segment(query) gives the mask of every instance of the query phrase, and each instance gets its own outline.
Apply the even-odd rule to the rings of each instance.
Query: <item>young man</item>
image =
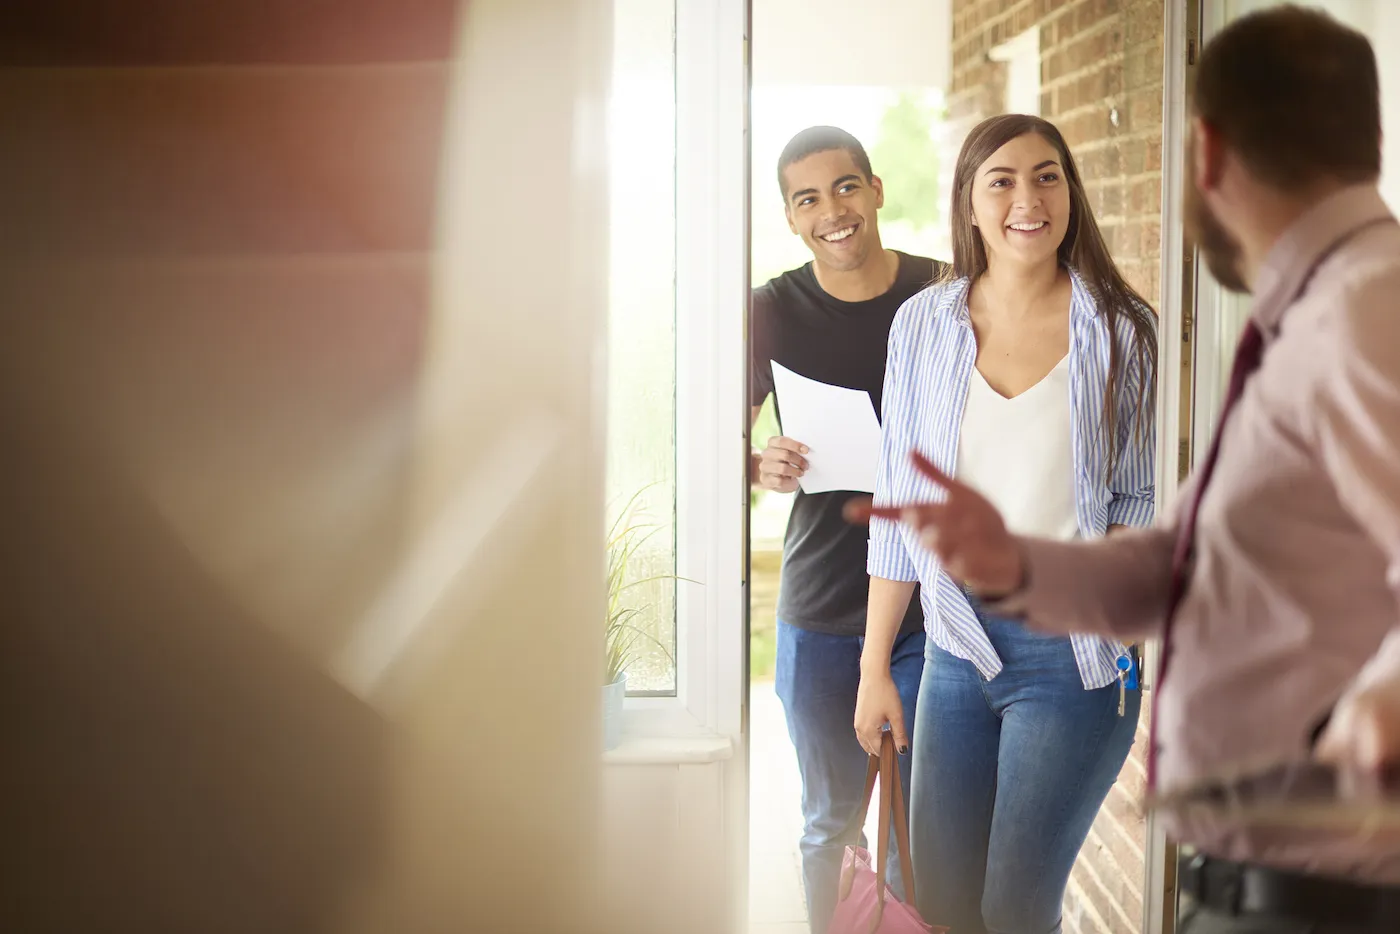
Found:
[[[798,489],[807,462],[802,439],[776,437],[751,461],[751,481],[767,490],[797,493],[787,528],[777,626],[777,686],[802,774],[805,830],[801,845],[809,923],[814,934],[824,932],[834,909],[844,846],[859,840],[860,828],[850,826],[861,802],[867,757],[854,736],[853,725],[869,581],[866,571],[866,534],[844,522],[841,511],[852,493],[834,492],[807,495]],[[883,248],[876,220],[885,194],[861,144],[847,132],[831,127],[813,127],[794,136],[779,158],[778,175],[789,226],[810,248],[814,261],[774,279],[753,292],[751,383],[754,420],[773,387],[772,361],[811,379],[867,392],[880,412],[889,328],[901,304],[933,280],[941,263]],[[895,646],[892,667],[908,723],[912,723],[923,663],[924,633],[918,599],[914,599]],[[910,785],[909,758],[900,761],[906,801]]]
[[[1334,762],[1342,782],[1365,786],[1400,770],[1400,315],[1400,226],[1376,188],[1381,169],[1381,118],[1377,62],[1366,38],[1316,10],[1289,6],[1244,16],[1223,30],[1202,52],[1196,72],[1187,221],[1209,267],[1222,286],[1253,295],[1252,313],[1239,346],[1216,440],[1177,505],[1159,527],[1092,542],[1063,543],[1012,537],[988,501],[925,463],[920,467],[942,494],[937,505],[876,510],[881,519],[902,518],[913,527],[904,537],[935,549],[950,573],[1039,631],[1093,631],[1122,638],[1159,637],[1164,640],[1147,780],[1164,796],[1174,836],[1200,850],[1178,876],[1190,906],[1179,929],[1185,934],[1312,931],[1363,934],[1400,931],[1400,853],[1393,830],[1339,813],[1332,825],[1250,819],[1244,805],[1273,805],[1311,790],[1328,798],[1333,779],[1309,759]]]

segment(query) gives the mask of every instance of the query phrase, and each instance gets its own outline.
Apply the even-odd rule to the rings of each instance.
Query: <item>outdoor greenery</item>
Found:
[[[645,489],[634,494],[617,514],[607,532],[607,588],[608,596],[605,626],[605,663],[604,686],[614,683],[637,657],[638,641],[647,642],[673,663],[674,659],[668,646],[636,626],[634,622],[646,608],[628,605],[626,599],[628,592],[645,584],[661,580],[681,580],[674,575],[664,574],[632,579],[631,572],[634,559],[646,543],[662,526],[641,520],[638,511],[638,502]]]
[[[885,111],[880,122],[879,134],[869,152],[874,170],[885,182],[886,202],[881,214],[882,223],[906,221],[915,228],[932,227],[941,219],[941,197],[938,189],[940,153],[932,131],[944,120],[944,110],[927,102],[923,95],[904,91]]]

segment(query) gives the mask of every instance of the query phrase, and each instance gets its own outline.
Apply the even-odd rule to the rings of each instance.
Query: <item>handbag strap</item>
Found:
[[[879,775],[882,757],[871,755],[868,759],[867,775],[865,781],[862,803],[858,812],[846,829],[847,833],[842,836],[846,837],[855,836],[864,827]]]
[[[877,874],[882,883],[878,888],[882,905],[884,898],[891,825],[892,821],[905,895],[905,903],[912,906],[917,904],[905,805],[897,753],[892,733],[886,730],[882,738],[881,754],[878,760],[880,776],[880,808],[876,854]]]
[[[880,789],[880,807],[876,846],[876,874],[881,883],[877,888],[879,909],[876,917],[883,911],[890,834],[892,822],[907,904],[912,906],[917,904],[912,866],[907,817],[897,754],[892,733],[886,729],[882,737],[881,754],[869,756],[862,803],[857,816],[856,834],[865,825],[878,777]]]

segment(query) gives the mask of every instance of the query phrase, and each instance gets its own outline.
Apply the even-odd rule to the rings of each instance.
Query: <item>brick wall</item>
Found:
[[[952,84],[948,100],[950,140],[954,157],[967,130],[984,118],[1004,111],[1005,65],[988,59],[990,49],[1032,28],[1039,27],[1041,52],[1041,115],[1055,122],[1067,138],[1086,181],[1094,211],[1116,260],[1129,280],[1155,306],[1158,299],[1163,51],[1162,46],[1163,0],[954,0]],[[945,159],[949,172],[954,158]]]
[[[949,174],[965,133],[981,119],[1004,111],[1007,66],[987,57],[992,48],[1031,29],[1040,29],[1041,115],[1055,122],[1067,138],[1084,177],[1093,209],[1116,261],[1130,282],[1156,307],[1159,301],[1164,0],[953,0],[953,80],[948,99],[950,157],[943,161]],[[1140,934],[1143,902],[1144,829],[1141,804],[1145,781],[1146,714],[1133,752],[1099,816],[1074,869],[1065,903],[1066,934]]]

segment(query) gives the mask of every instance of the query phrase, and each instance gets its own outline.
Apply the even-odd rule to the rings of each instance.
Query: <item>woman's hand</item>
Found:
[[[883,672],[862,672],[858,690],[854,726],[860,744],[870,755],[879,756],[881,752],[882,733],[885,725],[889,724],[897,750],[902,754],[908,750],[908,740],[903,717],[902,701],[887,667]]]

